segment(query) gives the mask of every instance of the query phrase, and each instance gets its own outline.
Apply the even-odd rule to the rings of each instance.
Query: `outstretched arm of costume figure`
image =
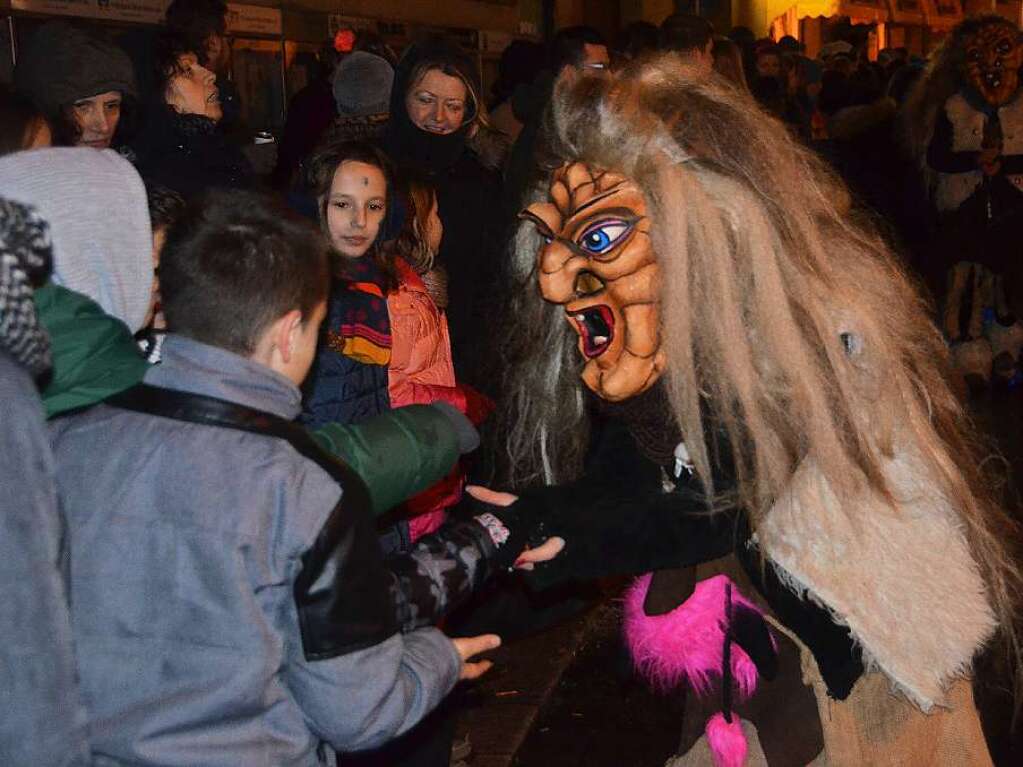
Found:
[[[980,153],[976,151],[953,151],[953,127],[944,109],[938,110],[933,136],[927,150],[927,164],[933,170],[945,173],[959,173],[975,171],[979,170],[979,159]]]
[[[511,508],[517,510],[521,518],[538,521],[534,538],[557,536],[565,540],[564,550],[552,561],[537,565],[526,577],[534,587],[542,589],[567,581],[589,580],[610,575],[635,574],[661,569],[689,566],[721,557],[732,551],[736,545],[738,511],[733,509],[709,513],[702,495],[691,491],[668,493],[657,492],[633,495],[599,495],[571,485],[545,488],[525,493]]]
[[[452,421],[452,415],[430,405],[413,405],[381,414],[358,424],[329,424],[309,433],[322,448],[341,459],[357,472],[368,487],[374,516],[378,516],[444,478],[452,469],[459,457],[459,431]]]

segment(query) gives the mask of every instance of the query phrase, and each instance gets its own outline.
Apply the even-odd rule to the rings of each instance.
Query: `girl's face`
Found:
[[[358,161],[345,161],[336,169],[326,202],[326,219],[331,243],[336,251],[347,258],[360,258],[370,249],[376,240],[386,212],[387,196],[386,178],[380,168]]]

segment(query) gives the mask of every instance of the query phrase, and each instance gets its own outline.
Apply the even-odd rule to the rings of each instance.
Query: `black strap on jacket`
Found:
[[[375,645],[397,632],[396,611],[388,577],[377,542],[368,489],[360,477],[346,464],[322,450],[302,427],[275,415],[208,396],[140,384],[106,400],[106,405],[174,420],[255,433],[284,440],[304,457],[320,466],[343,488],[342,496],[312,546],[302,557],[302,569],[295,583],[294,591],[305,657],[311,661],[327,659]]]

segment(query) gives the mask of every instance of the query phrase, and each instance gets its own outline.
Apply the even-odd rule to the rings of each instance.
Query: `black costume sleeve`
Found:
[[[975,171],[979,169],[979,152],[973,151],[959,152],[953,151],[953,127],[944,109],[940,108],[936,120],[933,137],[928,147],[927,158],[928,166],[933,170],[946,173],[959,173]]]
[[[476,516],[464,521],[449,522],[437,531],[418,540],[408,554],[392,557],[387,562],[392,578],[392,592],[397,620],[403,632],[434,624],[466,600],[496,573],[508,568],[525,546],[524,526],[519,524],[514,510],[475,502]]]
[[[570,580],[582,581],[611,575],[638,574],[654,570],[691,566],[724,556],[735,549],[737,512],[733,509],[710,514],[702,494],[690,492],[658,492],[629,496],[590,493],[569,486],[547,488],[527,493],[519,501],[526,516],[540,520],[531,542],[537,542],[551,536],[560,536],[566,541],[564,550],[551,561],[539,566],[525,576],[533,587],[543,589]]]

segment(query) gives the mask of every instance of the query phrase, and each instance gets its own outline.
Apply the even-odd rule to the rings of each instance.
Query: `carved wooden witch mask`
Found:
[[[534,223],[546,241],[538,256],[539,287],[545,300],[564,306],[567,321],[579,335],[579,350],[586,361],[581,375],[587,387],[610,402],[628,399],[651,387],[664,369],[665,356],[661,348],[659,321],[659,269],[651,241],[646,199],[638,185],[626,177],[577,162],[564,165],[552,175],[548,201],[532,205],[520,215]]]

